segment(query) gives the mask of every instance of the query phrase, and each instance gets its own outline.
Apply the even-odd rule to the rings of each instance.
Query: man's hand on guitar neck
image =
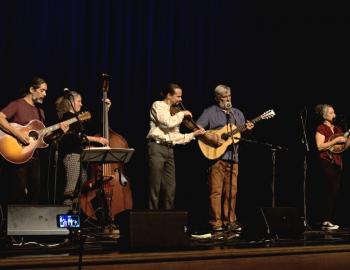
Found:
[[[250,130],[254,128],[254,123],[250,121],[247,121],[246,126],[247,129]]]
[[[69,124],[65,123],[66,122],[62,122],[59,124],[61,131],[62,129],[63,133],[66,133],[69,129]]]

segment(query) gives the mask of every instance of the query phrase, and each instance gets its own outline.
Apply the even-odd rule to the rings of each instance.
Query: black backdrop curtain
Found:
[[[135,205],[140,208],[145,207],[147,182],[145,150],[149,108],[165,83],[175,82],[181,85],[184,91],[184,103],[197,119],[203,108],[213,103],[213,89],[218,84],[229,84],[233,90],[233,104],[245,113],[247,118],[252,118],[269,109],[274,109],[277,114],[274,119],[257,124],[253,135],[256,140],[287,146],[289,151],[277,153],[276,175],[277,181],[277,201],[279,205],[297,206],[301,212],[303,207],[302,192],[304,149],[300,141],[301,132],[300,113],[306,111],[311,119],[314,105],[321,102],[333,103],[337,111],[342,114],[345,125],[349,111],[343,96],[349,84],[347,79],[349,54],[347,36],[349,28],[349,20],[344,7],[339,3],[326,6],[308,1],[299,1],[166,0],[162,1],[100,0],[93,1],[81,0],[5,0],[0,3],[0,78],[2,90],[1,107],[18,96],[18,89],[34,76],[43,76],[48,82],[49,90],[44,106],[49,124],[57,121],[53,104],[65,87],[80,91],[83,96],[84,109],[92,111],[91,132],[99,132],[101,113],[101,73],[107,73],[111,76],[109,96],[113,103],[110,113],[110,126],[128,140],[130,147],[137,149],[128,167],[133,182]],[[266,146],[242,144],[238,207],[241,214],[271,203],[271,151]],[[206,214],[207,201],[205,171],[206,162],[199,152],[196,143],[177,148],[177,177],[178,183],[177,206]],[[308,137],[312,145],[313,139],[313,126],[308,121]]]

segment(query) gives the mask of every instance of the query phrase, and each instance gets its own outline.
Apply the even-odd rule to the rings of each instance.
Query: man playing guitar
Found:
[[[210,157],[211,155],[207,158],[215,159],[215,163],[209,168],[208,182],[210,194],[209,224],[214,232],[223,230],[224,229],[238,231],[242,228],[237,224],[235,212],[237,188],[238,166],[238,143],[224,149],[223,153],[218,156]],[[231,100],[231,90],[229,86],[223,85],[218,85],[215,89],[215,97],[217,104],[211,106],[203,111],[197,122],[198,125],[206,129],[218,130],[226,126],[230,129],[230,124],[242,126],[246,129],[250,130],[255,126],[251,121],[246,122],[244,115],[240,110],[232,107]],[[220,147],[225,143],[218,136],[216,144]],[[228,129],[226,132],[231,132]]]
[[[13,136],[23,145],[28,145],[31,140],[30,136],[27,131],[18,128],[10,123],[16,123],[20,125],[25,125],[35,119],[44,122],[45,119],[44,112],[38,105],[43,103],[47,90],[47,84],[44,79],[37,77],[31,80],[22,97],[11,102],[0,111],[0,128],[5,132]],[[40,161],[38,153],[35,153],[27,162],[20,164],[13,164],[1,159],[3,174],[8,177],[4,179],[3,184],[7,185],[6,196],[9,198],[2,198],[3,202],[14,203],[39,203],[40,187]],[[67,131],[69,127],[63,123],[59,125],[63,132]]]

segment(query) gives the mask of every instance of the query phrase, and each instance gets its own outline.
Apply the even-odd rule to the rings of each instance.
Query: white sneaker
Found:
[[[322,224],[322,230],[335,230],[339,229],[339,225],[332,224],[332,223],[328,221],[324,221]]]

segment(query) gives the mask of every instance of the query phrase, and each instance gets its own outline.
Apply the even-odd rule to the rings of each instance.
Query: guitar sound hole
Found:
[[[226,141],[226,139],[227,141],[229,137],[227,133],[225,133],[221,135],[221,139]]]
[[[29,137],[33,140],[35,141],[38,140],[39,136],[39,134],[35,131],[30,131],[29,133]]]

